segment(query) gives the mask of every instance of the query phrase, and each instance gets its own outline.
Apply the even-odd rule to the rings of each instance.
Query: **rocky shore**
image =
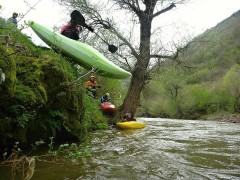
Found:
[[[240,123],[240,114],[228,114],[226,115],[218,115],[206,118],[207,120],[211,120],[222,121],[234,123]]]

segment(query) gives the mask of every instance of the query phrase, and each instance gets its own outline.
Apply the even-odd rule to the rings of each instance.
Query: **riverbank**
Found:
[[[227,122],[236,123],[240,123],[240,114],[217,114],[215,115],[208,115],[208,116],[203,118],[203,119],[210,120],[222,121]]]
[[[181,119],[198,120],[210,120],[219,121],[235,123],[240,123],[240,114],[231,114],[226,112],[224,113],[219,113],[208,115],[202,115],[202,116],[198,114],[199,115],[189,115],[188,118],[175,118],[177,119]],[[141,117],[156,118],[170,118],[166,116],[167,117],[160,116],[156,114],[150,113],[144,113],[137,116]]]
[[[95,73],[90,73],[76,65],[69,59],[48,48],[44,48],[34,45],[30,39],[14,26],[0,17],[0,34],[5,35],[11,39],[7,43],[4,38],[1,39],[0,52],[0,65],[2,80],[0,76],[0,143],[1,151],[8,147],[11,149],[15,142],[25,146],[30,145],[40,140],[47,141],[53,136],[57,142],[62,142],[81,141],[88,132],[99,129],[107,129],[108,125],[108,120],[99,109],[99,104],[101,95],[107,92],[111,92],[111,98],[115,100],[113,104],[118,105],[123,101],[119,97],[123,91],[118,91],[122,88],[122,82],[117,79],[111,79],[97,76],[102,88],[98,90],[99,99],[93,99],[86,94],[84,84]],[[79,82],[75,83],[76,79]]]

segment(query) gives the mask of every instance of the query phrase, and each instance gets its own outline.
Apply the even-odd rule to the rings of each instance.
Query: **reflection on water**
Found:
[[[34,175],[33,180],[52,179],[60,179],[64,180],[77,179],[129,179],[133,180],[146,179],[190,179],[240,179],[240,124],[236,124],[224,122],[206,121],[173,120],[167,119],[157,119],[143,118],[148,123],[144,129],[134,130],[119,130],[112,128],[108,130],[95,132],[90,135],[88,139],[90,147],[91,156],[73,162],[68,164],[52,166],[38,163],[36,168],[37,170]]]

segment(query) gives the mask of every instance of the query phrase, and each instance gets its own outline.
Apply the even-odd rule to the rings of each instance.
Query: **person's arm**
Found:
[[[79,40],[79,34],[75,33],[71,34],[73,35],[74,40]]]
[[[95,80],[93,84],[93,87],[96,88],[101,88],[101,87],[96,80]]]
[[[73,25],[71,26],[72,30],[72,36],[74,40],[79,40],[79,31],[76,26]]]
[[[136,121],[136,119],[132,113],[131,115],[131,119],[132,121]]]
[[[91,82],[89,81],[88,80],[85,84],[85,88],[90,91],[91,91],[92,87],[91,86]]]
[[[8,18],[7,22],[12,23],[13,23],[13,18],[11,17],[9,18]]]
[[[104,101],[103,97],[101,97],[101,103],[105,102]]]
[[[88,88],[90,85],[90,81],[86,81],[85,84],[85,88]]]
[[[61,32],[61,35],[69,26],[69,24],[65,24],[67,25],[63,25],[60,32]]]

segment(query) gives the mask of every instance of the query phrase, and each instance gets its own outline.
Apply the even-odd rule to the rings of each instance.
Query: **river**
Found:
[[[38,163],[32,180],[70,180],[91,179],[102,180],[107,179],[118,180],[150,180],[157,180],[162,179],[171,180],[220,179],[235,180],[240,179],[240,124],[225,122],[193,120],[156,119],[157,118],[140,118],[140,120],[145,120],[147,124],[144,129],[132,130],[119,130],[113,127],[107,130],[96,131],[90,134],[86,141],[88,142],[90,156],[81,159],[68,164],[60,165],[45,165],[39,169]]]

